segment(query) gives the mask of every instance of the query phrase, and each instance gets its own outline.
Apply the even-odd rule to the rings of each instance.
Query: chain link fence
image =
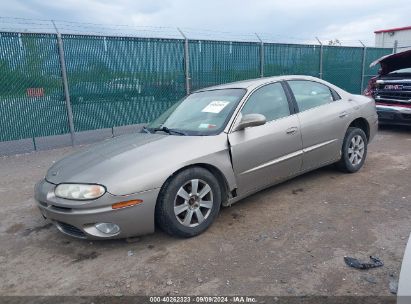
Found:
[[[147,122],[153,120],[174,103],[185,95],[184,82],[184,67],[183,44],[181,40],[149,39],[110,37],[98,37],[67,35],[62,35],[64,50],[75,131],[81,131],[99,129]]]
[[[259,68],[260,66],[260,45],[256,43],[219,41],[190,41],[189,46],[191,89],[196,90],[205,87],[223,83],[232,82],[238,80],[256,78],[260,76]]]
[[[266,43],[264,46],[264,75],[267,76],[284,75],[288,74],[290,75],[295,74],[308,75],[316,77],[321,77],[320,72],[321,46],[317,45],[282,44]]]
[[[393,49],[252,42],[240,42],[180,39],[117,37],[66,34],[60,35],[62,44],[58,45],[58,34],[47,34],[0,32],[0,155],[4,153],[5,142],[23,141],[28,147],[20,150],[37,149],[44,137],[70,135],[70,130],[74,130],[73,138],[77,138],[81,132],[93,130],[109,130],[107,134],[114,135],[117,127],[146,123],[154,119],[190,91],[213,85],[264,76],[291,74],[311,75],[322,78],[352,93],[360,94],[371,77],[377,73],[376,68],[370,69],[368,64],[384,55],[391,53]],[[66,66],[67,83],[62,76],[62,55]],[[70,124],[68,105],[72,112],[72,127]],[[65,87],[69,95],[64,94]]]
[[[5,141],[51,135],[63,134],[68,132],[67,116],[57,47],[55,35],[39,34],[39,35],[11,33],[1,33],[0,38],[0,128],[0,141]]]

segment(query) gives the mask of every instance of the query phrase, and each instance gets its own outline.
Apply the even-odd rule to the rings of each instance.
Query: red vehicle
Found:
[[[371,79],[364,93],[367,96],[373,97],[375,100],[380,124],[411,125],[411,50],[384,56],[372,63],[370,67],[380,64],[379,75]]]

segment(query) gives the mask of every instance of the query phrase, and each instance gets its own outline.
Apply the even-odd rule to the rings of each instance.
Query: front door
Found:
[[[241,111],[241,115],[236,119],[241,119],[242,115],[258,113],[265,116],[267,121],[264,125],[248,128],[230,133],[228,137],[231,149],[233,166],[237,181],[238,187],[238,194],[241,195],[251,192],[286,178],[299,172],[301,168],[302,158],[302,146],[299,122],[296,114],[293,113],[293,108],[290,104],[284,91],[283,86],[280,82],[275,82],[264,86],[258,89],[249,97]]]

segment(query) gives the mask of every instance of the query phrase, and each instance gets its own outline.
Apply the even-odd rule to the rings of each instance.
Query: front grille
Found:
[[[394,104],[411,104],[410,99],[411,101],[411,86],[408,80],[403,80],[388,80],[383,83],[378,84],[378,86],[375,92],[375,97],[376,101],[382,101]]]
[[[58,227],[59,227],[62,232],[75,237],[82,238],[86,238],[86,236],[84,232],[76,227],[62,222],[57,222]]]
[[[407,102],[411,99],[411,91],[402,91],[384,90],[377,90],[376,92],[376,96],[380,96],[381,99],[395,99]]]

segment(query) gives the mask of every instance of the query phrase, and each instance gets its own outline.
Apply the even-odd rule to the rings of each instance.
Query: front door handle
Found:
[[[290,134],[289,135],[295,134],[298,129],[297,127],[290,127],[290,128],[286,130],[286,134]]]
[[[345,111],[344,111],[340,113],[339,116],[341,118],[343,118],[347,116],[349,114]]]

